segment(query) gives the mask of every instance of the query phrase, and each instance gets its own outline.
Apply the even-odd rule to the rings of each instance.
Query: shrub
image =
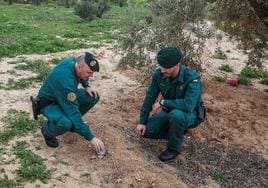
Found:
[[[96,2],[93,0],[82,0],[82,2],[77,4],[74,8],[75,12],[75,14],[79,16],[83,19],[88,21],[92,21],[93,20],[97,17],[101,18],[104,12],[108,10],[110,8],[108,0],[101,0],[97,2]]]
[[[215,81],[221,82],[225,82],[226,80],[227,79],[221,76],[214,76],[212,79]]]
[[[250,79],[246,77],[240,76],[239,79],[239,83],[243,85],[247,85],[247,86],[251,85],[251,80]]]
[[[75,12],[75,14],[79,16],[83,19],[89,21],[93,20],[93,18],[94,20],[97,13],[97,8],[94,4],[92,0],[83,0],[82,2],[77,4],[74,8]]]
[[[260,81],[261,84],[268,85],[268,77],[264,78]]]
[[[233,70],[228,64],[224,64],[220,66],[219,69],[223,71],[229,72],[233,72]]]
[[[247,66],[241,71],[240,75],[243,77],[252,78],[267,78],[268,76],[268,72],[264,70],[248,66]]]
[[[125,51],[120,65],[130,65],[134,67],[138,66],[147,74],[142,77],[148,80],[151,76],[151,72],[148,69],[154,70],[154,67],[157,66],[156,61],[152,61],[152,52],[157,52],[161,47],[174,46],[180,48],[184,56],[182,63],[195,69],[201,70],[201,63],[200,59],[204,44],[204,38],[195,31],[202,31],[199,27],[201,25],[204,12],[203,9],[206,4],[204,0],[197,0],[189,1],[185,0],[181,1],[173,0],[158,0],[150,2],[151,14],[145,15],[143,20],[128,28],[126,32],[122,34],[118,41],[120,42],[119,47]],[[133,53],[135,53],[137,58],[133,61],[127,63],[126,60],[133,60]]]

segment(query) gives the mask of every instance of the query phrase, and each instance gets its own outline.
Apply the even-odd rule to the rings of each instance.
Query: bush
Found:
[[[251,80],[249,78],[241,76],[240,78],[239,76],[239,82],[240,84],[248,86],[251,85]]]
[[[241,71],[240,75],[243,77],[252,78],[267,78],[268,76],[268,72],[264,70],[248,66],[247,66]]]
[[[224,64],[220,66],[219,69],[226,72],[233,72],[233,70],[228,64]]]
[[[268,85],[268,77],[264,78],[260,81],[261,84]]]
[[[148,69],[154,70],[153,67],[157,66],[157,62],[152,60],[152,52],[157,52],[161,47],[174,46],[180,48],[184,56],[182,63],[197,70],[201,70],[201,61],[200,59],[204,45],[204,41],[201,35],[194,33],[194,31],[200,31],[199,25],[201,25],[204,11],[203,10],[206,4],[204,0],[197,0],[189,1],[185,0],[181,1],[173,0],[157,0],[151,2],[150,9],[151,7],[151,14],[144,16],[144,20],[128,28],[128,31],[122,34],[118,41],[120,42],[119,47],[124,50],[124,52],[122,60],[120,64],[122,66],[123,64],[135,67],[139,66],[147,74],[142,76],[148,79],[151,77],[151,73]],[[137,58],[133,61],[127,63],[126,60],[132,60],[134,56],[133,53],[135,53]],[[148,61],[144,61],[145,58]]]
[[[214,81],[221,82],[225,82],[226,80],[227,79],[221,76],[215,76],[212,78]]]
[[[94,4],[92,0],[83,0],[82,2],[78,4],[74,7],[75,13],[75,14],[79,16],[83,19],[89,21],[94,20],[97,13],[97,8]]]
[[[96,2],[93,0],[82,0],[82,2],[77,4],[74,8],[75,12],[76,15],[81,16],[79,17],[85,20],[90,21],[91,21],[95,19],[97,17],[101,18],[104,12],[108,10],[110,8],[108,0],[101,0],[97,2]]]

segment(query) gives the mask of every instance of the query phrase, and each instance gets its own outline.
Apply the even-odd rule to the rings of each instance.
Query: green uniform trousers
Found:
[[[167,139],[168,143],[167,148],[173,150],[178,151],[182,148],[181,147],[183,140],[184,135],[184,131],[190,128],[196,127],[197,125],[197,117],[196,112],[188,113],[185,112],[177,109],[171,110],[173,111],[168,112],[164,110],[160,111],[159,113],[155,114],[149,118],[147,123],[146,125],[146,129],[144,137],[146,138],[161,139]]]
[[[55,137],[59,135],[61,135],[70,130],[75,130],[75,127],[73,127],[73,123],[71,121],[65,114],[59,105],[55,104],[51,104],[41,109],[41,113],[45,116],[47,117],[47,121],[44,127],[44,132],[46,136],[51,137]],[[78,89],[77,93],[76,94],[79,105],[79,110],[82,116],[88,112],[99,100],[99,96],[95,97],[91,97],[84,89]]]

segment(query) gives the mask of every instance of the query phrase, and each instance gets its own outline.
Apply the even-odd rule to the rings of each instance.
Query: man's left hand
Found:
[[[98,92],[92,87],[90,86],[86,88],[87,93],[92,97],[98,98],[96,97],[99,96]]]

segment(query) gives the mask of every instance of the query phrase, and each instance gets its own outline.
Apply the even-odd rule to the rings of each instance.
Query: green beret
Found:
[[[183,57],[181,52],[178,48],[174,47],[165,47],[167,48],[163,48],[158,52],[157,56],[157,60],[160,66],[164,67],[165,68],[170,68],[174,66],[180,62],[182,58]]]
[[[94,58],[93,54],[92,54],[88,52],[86,52],[85,55],[85,59],[84,59],[86,63],[90,68],[91,70],[95,72],[99,72],[99,62]]]

